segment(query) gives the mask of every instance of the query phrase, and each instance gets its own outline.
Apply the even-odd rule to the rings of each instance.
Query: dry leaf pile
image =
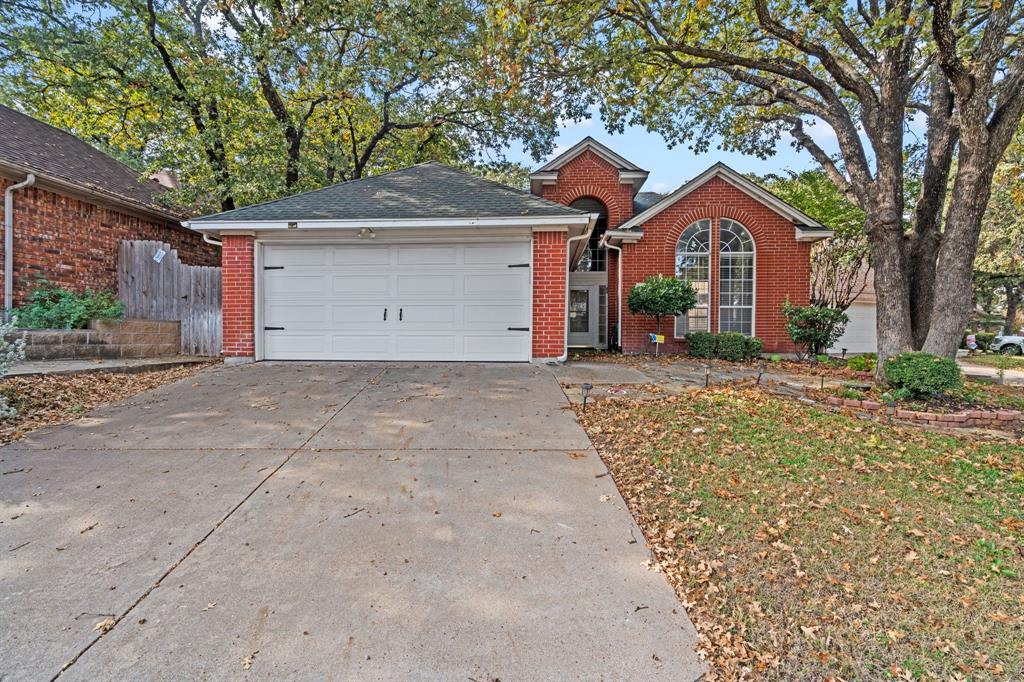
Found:
[[[157,371],[128,374],[110,372],[66,375],[49,375],[25,377],[10,377],[0,380],[0,392],[7,396],[9,403],[19,411],[15,417],[0,422],[0,444],[11,442],[40,427],[61,424],[75,419],[100,405],[125,399],[147,390],[192,376],[209,365],[203,364]]]
[[[601,401],[579,415],[647,538],[655,558],[651,569],[664,572],[695,624],[714,679],[847,680],[861,679],[1024,680],[1024,447],[997,441],[972,440],[854,419],[752,388],[726,387],[648,401]]]

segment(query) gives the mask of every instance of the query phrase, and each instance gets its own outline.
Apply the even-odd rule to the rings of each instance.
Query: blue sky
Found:
[[[637,127],[628,128],[620,135],[609,134],[598,117],[578,122],[568,122],[563,125],[557,141],[557,148],[548,159],[552,158],[589,135],[651,173],[642,191],[669,192],[716,162],[723,161],[739,172],[752,172],[760,174],[790,170],[799,171],[815,167],[814,162],[806,152],[796,150],[786,141],[780,141],[774,157],[764,160],[734,152],[724,152],[713,147],[706,154],[697,154],[682,144],[670,150],[659,135]],[[834,143],[828,139],[832,133],[822,124],[811,129],[816,139],[830,151],[834,151]],[[525,164],[532,169],[540,166],[520,149],[510,149],[507,158]]]

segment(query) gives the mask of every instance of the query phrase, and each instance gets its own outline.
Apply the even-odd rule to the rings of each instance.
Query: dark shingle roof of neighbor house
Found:
[[[140,173],[70,134],[8,107],[0,105],[0,163],[77,187],[87,193],[122,201],[147,208],[171,218],[174,214],[158,202],[157,197],[166,190],[155,181],[140,180]]]
[[[502,184],[482,178],[438,162],[431,161],[383,174],[349,181],[280,199],[194,219],[193,223],[228,221],[384,220],[395,219],[468,218],[538,216],[546,217],[583,215],[585,213]]]
[[[634,214],[638,214],[646,210],[660,201],[664,199],[665,195],[657,192],[638,192],[633,199]]]

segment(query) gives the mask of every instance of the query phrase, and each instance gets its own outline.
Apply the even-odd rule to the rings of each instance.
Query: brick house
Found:
[[[183,262],[196,265],[220,265],[220,249],[204,241],[202,235],[181,225],[181,217],[160,204],[158,197],[168,189],[156,181],[141,181],[137,172],[72,135],[6,107],[0,105],[0,190],[5,194],[5,230],[10,229],[13,240],[11,303],[17,307],[40,278],[77,291],[85,288],[117,290],[116,258],[120,241],[137,239],[162,240],[176,249]]]
[[[565,358],[570,346],[621,347],[626,352],[643,351],[654,321],[630,315],[620,304],[632,286],[655,272],[685,278],[699,290],[699,307],[681,318],[662,321],[669,352],[684,349],[682,337],[692,330],[734,331],[761,336],[769,353],[794,350],[785,334],[780,308],[784,300],[806,304],[810,291],[810,244],[831,234],[826,228],[724,165],[716,164],[668,195],[640,192],[648,173],[588,137],[532,174],[530,194],[433,162],[189,221],[192,228],[220,238],[223,244],[224,355],[243,361],[268,359],[529,361]]]

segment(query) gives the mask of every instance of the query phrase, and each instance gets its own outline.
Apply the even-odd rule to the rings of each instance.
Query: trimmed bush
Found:
[[[738,332],[722,332],[717,335],[716,350],[716,357],[724,360],[735,361],[741,361],[746,359],[746,336]]]
[[[698,331],[685,335],[687,346],[688,354],[693,357],[709,359],[715,357],[716,349],[716,336],[710,332],[702,331]]]
[[[654,317],[660,329],[660,317],[682,315],[696,305],[696,293],[690,283],[662,275],[653,275],[632,287],[627,300],[628,308],[632,314]]]
[[[782,307],[782,312],[786,322],[786,330],[789,337],[799,346],[805,348],[808,355],[815,356],[825,353],[842,335],[848,321],[846,313],[839,309],[820,306],[801,306],[793,305],[787,300]]]
[[[873,353],[868,353],[863,355],[855,356],[848,358],[847,363],[847,368],[854,371],[875,373],[877,363],[877,354]]]
[[[755,359],[761,356],[763,349],[763,340],[757,337],[745,337],[745,353],[746,359]]]
[[[87,289],[83,293],[41,282],[28,295],[27,304],[16,310],[19,325],[29,328],[52,329],[75,329],[84,328],[90,320],[98,319],[102,320],[121,319],[124,314],[124,305],[112,292]]]
[[[962,380],[960,370],[953,359],[916,351],[902,353],[887,360],[884,367],[885,379],[896,389],[905,389],[912,397],[922,397],[939,396],[962,386]]]

